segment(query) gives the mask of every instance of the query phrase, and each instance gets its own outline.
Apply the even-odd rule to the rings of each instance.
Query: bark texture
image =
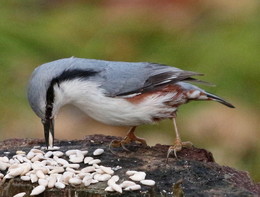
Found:
[[[158,144],[152,147],[144,147],[135,143],[127,147],[132,151],[128,152],[120,148],[116,149],[117,155],[112,154],[108,147],[109,143],[113,140],[121,138],[111,136],[97,135],[87,136],[84,140],[66,141],[62,141],[56,140],[54,145],[62,147],[60,150],[64,152],[70,149],[77,149],[93,151],[98,148],[103,148],[106,152],[99,157],[102,161],[102,165],[107,166],[114,167],[118,166],[123,167],[114,173],[119,176],[121,180],[129,178],[125,173],[128,170],[134,170],[143,171],[147,174],[146,179],[151,179],[155,181],[156,185],[152,187],[146,186],[142,186],[141,191],[124,191],[122,194],[105,192],[106,182],[94,184],[88,187],[80,186],[74,187],[68,186],[64,189],[48,189],[38,196],[51,197],[57,196],[86,197],[121,196],[127,197],[134,196],[142,196],[146,197],[155,196],[230,196],[260,196],[260,184],[254,183],[249,176],[247,172],[240,171],[230,167],[225,166],[221,166],[214,162],[212,154],[206,150],[193,147],[184,149],[178,153],[178,159],[175,159],[172,155],[166,164],[166,153],[168,149],[169,145],[162,145]],[[44,146],[43,140],[37,139],[11,139],[0,142],[0,157],[5,156],[5,152],[10,152],[9,159],[18,150],[22,150],[28,152],[32,147],[37,145]],[[9,197],[21,192],[27,192],[28,197],[30,192],[37,184],[21,181],[18,177],[7,181],[0,186],[0,197]],[[81,164],[83,168],[86,165]],[[7,172],[1,172],[4,174]]]

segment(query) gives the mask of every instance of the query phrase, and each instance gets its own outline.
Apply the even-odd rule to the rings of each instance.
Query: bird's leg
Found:
[[[174,127],[176,135],[176,138],[173,146],[170,146],[167,153],[167,160],[168,160],[170,153],[173,151],[176,158],[177,158],[177,152],[181,150],[183,146],[184,147],[191,147],[192,145],[193,144],[189,141],[185,142],[182,142],[182,141],[179,134],[176,122],[176,117],[174,117],[173,120]]]
[[[129,143],[134,142],[136,141],[141,143],[142,145],[147,146],[147,144],[145,140],[145,139],[138,137],[134,134],[134,132],[136,128],[136,126],[133,127],[129,130],[127,134],[124,138],[123,140],[114,140],[110,143],[109,147],[112,153],[114,152],[111,149],[111,147],[121,147],[126,150],[129,151],[125,146],[127,144],[131,144]]]

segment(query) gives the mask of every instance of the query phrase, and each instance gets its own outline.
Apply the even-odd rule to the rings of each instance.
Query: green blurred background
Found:
[[[236,109],[231,109],[217,103],[209,102],[193,102],[180,108],[177,121],[183,140],[190,140],[198,147],[205,148],[212,152],[217,162],[223,165],[228,165],[239,169],[248,171],[255,181],[260,181],[260,134],[259,130],[260,122],[260,87],[260,8],[258,0],[199,0],[133,0],[129,1],[115,0],[84,1],[76,0],[15,0],[2,0],[0,9],[0,140],[11,138],[43,138],[43,130],[40,122],[27,103],[26,92],[27,82],[33,69],[40,64],[61,58],[74,56],[78,57],[122,61],[144,61],[161,63],[207,74],[202,79],[218,85],[214,87],[201,87],[211,92],[217,94],[236,105]],[[111,128],[91,120],[73,107],[65,107],[58,116],[56,123],[56,137],[60,139],[69,139],[82,138],[86,135],[96,133],[125,136],[126,128]],[[173,127],[170,120],[166,120],[154,125],[140,126],[136,133],[140,136],[145,137],[151,146],[157,143],[166,144],[172,144],[174,137]]]

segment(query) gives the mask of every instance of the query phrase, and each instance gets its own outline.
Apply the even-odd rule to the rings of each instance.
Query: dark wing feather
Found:
[[[185,81],[195,83],[202,84],[208,86],[214,86],[212,87],[216,86],[216,85],[209,82],[205,81],[190,77],[190,78],[185,79]]]
[[[190,76],[195,76],[204,75],[199,73],[188,71],[186,71],[178,69],[172,67],[168,67],[174,69],[174,71],[170,71],[168,70],[164,72],[162,72],[158,74],[150,75],[145,81],[144,85],[140,88],[130,91],[117,94],[117,96],[127,96],[133,94],[138,94],[150,91],[162,86],[169,84],[171,84],[182,81],[186,81],[186,80],[195,82],[200,80],[195,79]]]

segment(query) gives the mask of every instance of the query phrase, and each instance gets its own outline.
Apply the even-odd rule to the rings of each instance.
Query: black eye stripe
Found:
[[[59,85],[61,82],[75,79],[79,79],[84,80],[88,78],[97,74],[98,72],[91,70],[85,70],[75,69],[73,70],[67,70],[63,71],[60,75],[52,79],[46,93],[46,104],[45,115],[45,119],[48,120],[51,118],[52,114],[54,100],[55,96],[54,91],[54,85],[57,84]]]

